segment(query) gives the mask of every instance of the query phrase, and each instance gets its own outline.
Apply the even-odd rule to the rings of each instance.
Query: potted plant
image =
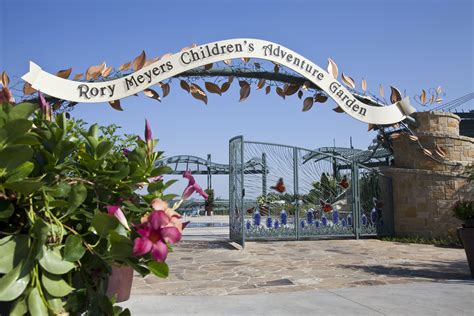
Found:
[[[37,102],[15,104],[11,98],[0,98],[0,254],[0,309],[2,313],[14,315],[43,315],[68,313],[72,315],[129,315],[129,311],[113,305],[118,300],[127,300],[134,270],[143,276],[152,273],[160,277],[167,277],[169,269],[165,261],[171,246],[180,240],[186,224],[180,221],[181,216],[175,210],[194,192],[205,194],[189,172],[183,175],[189,183],[179,202],[170,207],[167,202],[176,196],[164,192],[174,181],[165,181],[162,175],[169,172],[167,167],[154,167],[162,152],[154,152],[156,141],[146,120],[144,140],[134,135],[116,136],[116,127],[92,125],[87,128],[84,122],[66,118],[65,112],[54,116],[50,105],[39,92]],[[123,279],[117,288],[116,277]],[[124,286],[124,278],[128,284]]]
[[[212,189],[206,189],[205,192],[208,196],[208,197],[205,202],[205,208],[207,216],[209,216],[213,215],[213,209],[215,205],[214,202],[215,202],[214,197],[214,190]]]
[[[455,203],[453,208],[453,212],[455,217],[465,222],[462,227],[458,228],[458,235],[464,247],[470,269],[471,275],[474,279],[474,201],[464,201],[460,200]]]

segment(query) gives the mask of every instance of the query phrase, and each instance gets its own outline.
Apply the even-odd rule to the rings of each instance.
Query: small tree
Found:
[[[212,189],[207,189],[204,191],[208,194],[208,198],[205,202],[205,206],[206,214],[209,216],[211,216],[213,211],[214,205],[215,207],[214,190]]]

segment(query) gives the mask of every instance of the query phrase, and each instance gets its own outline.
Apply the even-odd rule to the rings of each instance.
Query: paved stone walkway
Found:
[[[364,240],[329,240],[278,242],[248,242],[244,250],[234,250],[221,235],[220,240],[191,240],[192,236],[174,247],[174,252],[170,253],[167,261],[170,267],[170,278],[160,279],[150,275],[143,279],[139,277],[135,277],[132,291],[133,295],[238,295],[303,291],[319,289],[331,289],[430,281],[439,282],[450,280],[469,280],[470,276],[464,249],[444,248],[427,245],[386,242],[372,239]]]

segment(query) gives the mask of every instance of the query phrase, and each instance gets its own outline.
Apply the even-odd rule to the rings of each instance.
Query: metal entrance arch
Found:
[[[343,237],[358,238],[366,236],[391,235],[393,225],[391,180],[374,168],[367,167],[357,162],[334,154],[285,145],[248,141],[239,136],[230,140],[229,164],[230,234],[231,240],[243,245],[246,240],[295,240],[319,238],[339,238]],[[262,172],[257,175],[245,172],[246,163],[258,163]],[[276,185],[282,179],[284,192],[281,185]]]

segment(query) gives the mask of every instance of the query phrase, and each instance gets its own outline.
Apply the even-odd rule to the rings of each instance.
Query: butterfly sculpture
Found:
[[[321,209],[326,213],[331,212],[333,210],[333,206],[329,203],[326,202],[322,200],[320,200]]]
[[[271,186],[270,188],[280,193],[284,193],[286,190],[284,183],[283,178],[280,178],[275,186]]]
[[[347,189],[349,186],[349,182],[347,178],[347,175],[344,175],[339,183],[339,186],[343,188],[343,189]]]

